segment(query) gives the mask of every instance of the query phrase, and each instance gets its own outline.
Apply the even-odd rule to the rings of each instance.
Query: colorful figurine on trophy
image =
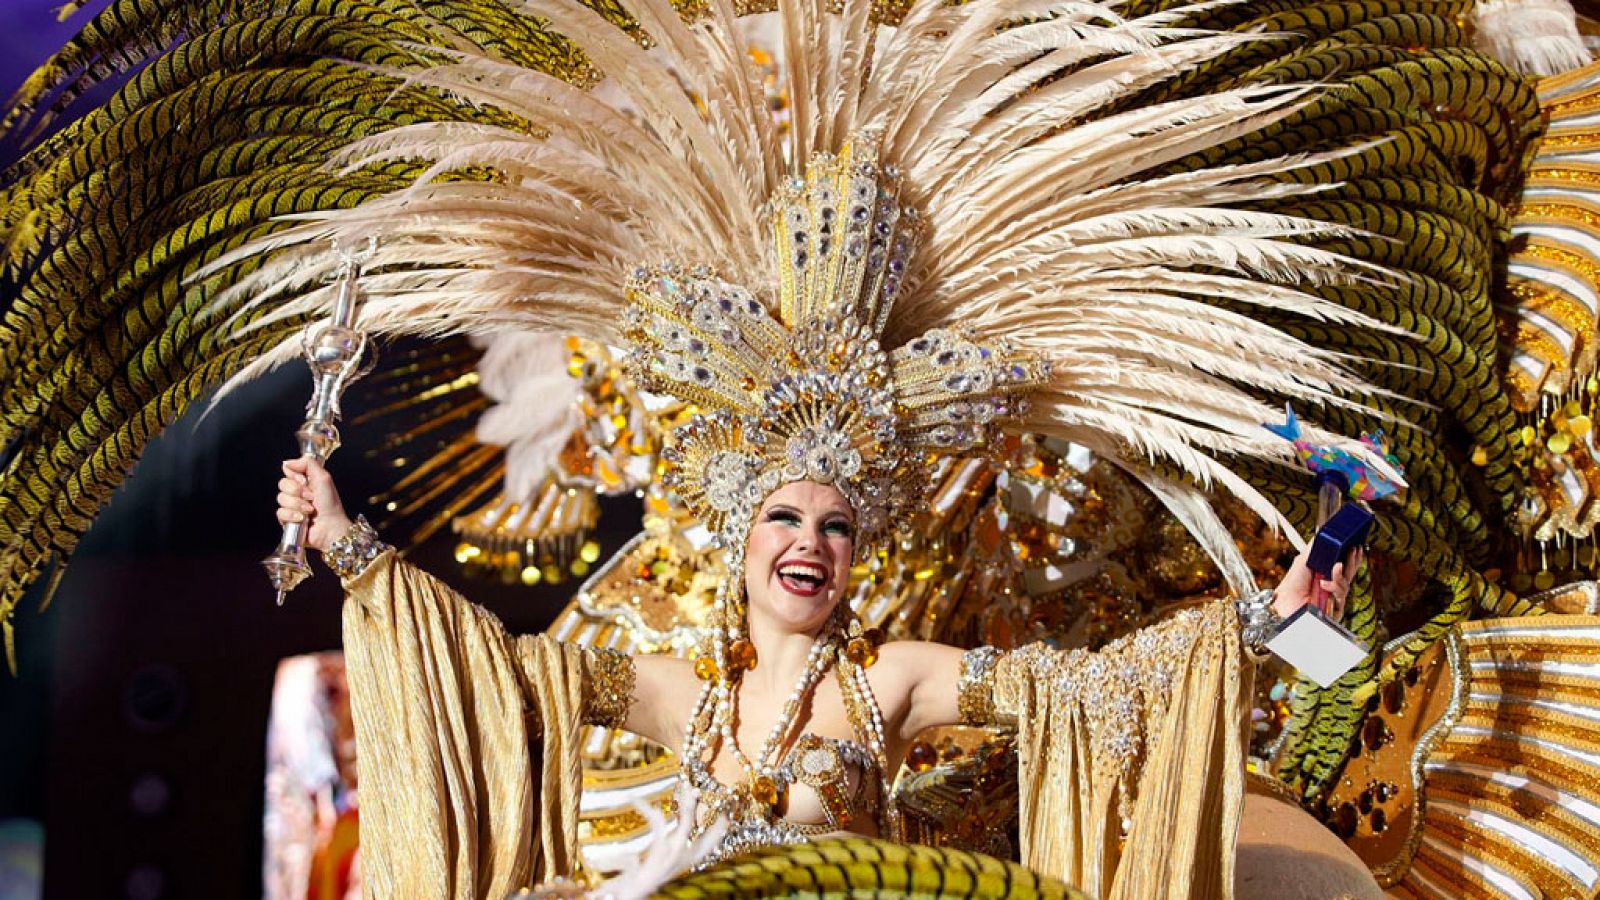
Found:
[[[1299,459],[1315,476],[1319,495],[1318,528],[1311,540],[1306,566],[1321,578],[1330,578],[1339,562],[1359,567],[1362,550],[1376,518],[1366,504],[1394,494],[1406,485],[1402,469],[1388,447],[1382,431],[1363,434],[1360,441],[1367,453],[1356,453],[1335,446],[1315,444],[1305,436],[1291,405],[1286,407],[1284,425],[1265,424],[1266,429],[1291,442]],[[1325,688],[1370,654],[1370,649],[1337,621],[1319,587],[1314,585],[1315,600],[1285,620],[1266,646]]]

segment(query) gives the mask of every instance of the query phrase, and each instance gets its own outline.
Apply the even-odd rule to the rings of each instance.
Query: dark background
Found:
[[[46,898],[259,897],[265,726],[276,663],[284,656],[340,646],[338,582],[322,567],[278,609],[258,561],[273,549],[278,531],[273,515],[279,460],[291,454],[311,382],[305,367],[294,365],[232,394],[203,418],[201,402],[146,450],[143,459],[76,551],[50,607],[40,612],[38,590],[17,612],[19,676],[0,675],[0,820],[23,818],[44,823]],[[0,0],[0,96],[6,96],[86,19],[56,22],[57,0]],[[411,556],[497,613],[514,632],[540,630],[574,590],[571,584],[531,589],[467,580],[450,559],[454,541],[446,532]],[[376,434],[355,429],[330,465],[352,512],[397,473],[362,451],[377,444]],[[637,506],[610,503],[599,538],[607,555],[637,527]],[[0,165],[14,158],[14,149],[0,144]]]

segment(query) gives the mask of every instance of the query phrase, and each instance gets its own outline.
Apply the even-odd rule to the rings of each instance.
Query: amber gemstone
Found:
[[[740,672],[754,670],[757,665],[757,656],[756,649],[750,640],[742,638],[733,642],[728,649],[728,665],[731,671]]]
[[[1358,814],[1353,803],[1347,802],[1332,810],[1332,819],[1331,823],[1333,830],[1342,838],[1347,839],[1355,835],[1358,822]]]
[[[995,751],[990,753],[982,758],[982,765],[985,770],[994,773],[1002,773],[1005,769],[1007,765],[1007,759],[1005,753],[999,751]]]
[[[760,776],[750,783],[750,793],[753,799],[762,804],[771,807],[777,805],[779,798],[779,792],[777,786],[772,779],[766,776]]]
[[[875,645],[864,637],[852,638],[846,645],[845,652],[846,658],[852,663],[860,667],[865,668],[872,666],[877,660],[877,649]]]
[[[704,681],[711,681],[715,679],[717,675],[717,669],[715,661],[711,656],[701,656],[695,661],[694,670],[698,678]]]
[[[1362,727],[1361,734],[1361,740],[1369,752],[1375,752],[1392,740],[1393,734],[1381,718],[1369,715]]]
[[[1384,686],[1382,690],[1383,706],[1391,714],[1397,715],[1404,711],[1405,706],[1404,687],[1404,681],[1397,679]]]
[[[916,772],[925,771],[933,766],[937,761],[937,752],[933,746],[926,741],[919,741],[913,743],[908,750],[907,763],[912,770]]]

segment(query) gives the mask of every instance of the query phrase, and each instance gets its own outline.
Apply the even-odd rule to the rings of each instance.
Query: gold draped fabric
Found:
[[[586,679],[584,650],[541,636],[511,637],[496,618],[388,551],[347,582],[343,621],[347,674],[358,747],[361,806],[360,839],[366,893],[368,897],[502,898],[535,882],[572,873],[577,861],[576,823],[581,774],[578,750]]]
[[[578,740],[595,664],[586,652],[542,636],[510,637],[495,618],[388,551],[347,583],[344,636],[360,767],[362,856],[369,897],[498,898],[534,882],[572,873],[577,863],[576,820],[581,777]],[[1019,727],[1022,861],[1028,866],[1105,898],[1232,897],[1234,848],[1243,793],[1246,700],[1250,685],[1231,604],[1216,603],[1180,614],[1095,653],[1029,646],[1003,656],[991,671],[994,713]]]
[[[1054,650],[1034,644],[1001,657],[991,676],[995,716],[1018,728],[1020,837],[1023,864],[1106,900],[1233,897],[1235,849],[1242,805],[1248,702],[1253,670],[1243,658],[1236,617],[1231,602],[1216,602],[1186,611],[1095,652]]]

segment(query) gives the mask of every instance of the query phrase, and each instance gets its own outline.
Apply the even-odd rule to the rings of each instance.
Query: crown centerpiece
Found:
[[[887,352],[880,341],[924,224],[917,212],[898,202],[898,172],[878,163],[874,145],[858,139],[839,153],[813,156],[803,179],[794,179],[771,199],[767,213],[773,231],[776,281],[760,293],[722,279],[710,267],[655,266],[638,268],[628,281],[624,331],[630,343],[628,365],[641,386],[692,402],[700,411],[673,434],[663,455],[664,481],[727,545],[738,546],[761,500],[783,483],[805,480],[834,485],[852,506],[862,535],[880,534],[926,487],[926,467],[936,454],[964,452],[987,441],[998,423],[1019,411],[1020,394],[1048,378],[1047,365],[1003,342],[987,344],[950,330],[933,330]]]

